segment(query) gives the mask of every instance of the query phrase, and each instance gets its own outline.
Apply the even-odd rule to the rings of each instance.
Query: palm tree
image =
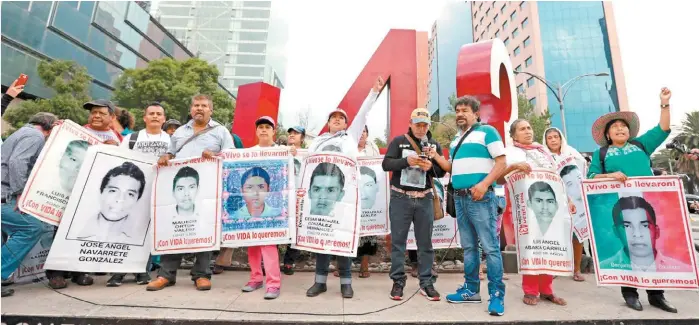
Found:
[[[664,167],[669,171],[670,163],[675,173],[686,174],[691,179],[687,187],[693,193],[694,184],[699,183],[699,163],[688,159],[676,150],[662,149],[657,154],[653,155],[652,160],[655,167]],[[672,140],[688,148],[699,148],[699,111],[689,113],[687,112],[680,127],[680,133]]]

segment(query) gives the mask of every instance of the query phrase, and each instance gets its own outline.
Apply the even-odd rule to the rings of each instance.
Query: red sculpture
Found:
[[[257,82],[239,86],[232,128],[241,139],[246,148],[251,147],[257,144],[255,122],[260,116],[271,116],[278,124],[278,116],[280,96],[280,89],[276,87],[263,82]]]

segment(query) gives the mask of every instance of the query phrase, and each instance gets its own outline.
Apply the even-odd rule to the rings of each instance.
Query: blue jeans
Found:
[[[14,210],[16,203],[16,199],[10,199],[6,203],[2,204],[0,213],[2,214],[1,223],[2,232],[6,233],[8,238],[1,250],[2,256],[1,275],[3,280],[7,280],[19,266],[23,259],[41,238],[42,233],[46,230],[44,223],[38,219],[30,215],[24,214]]]
[[[466,286],[469,290],[476,293],[480,292],[480,281],[479,276],[480,258],[478,246],[479,239],[486,256],[486,260],[489,296],[499,292],[499,297],[504,297],[505,291],[505,285],[503,281],[503,273],[502,256],[500,250],[499,234],[497,232],[498,219],[496,194],[492,191],[488,191],[480,201],[473,201],[470,195],[464,196],[455,196],[455,205],[458,225],[462,247],[464,251],[464,275]]]

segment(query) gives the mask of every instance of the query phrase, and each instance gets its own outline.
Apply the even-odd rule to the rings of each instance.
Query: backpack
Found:
[[[129,149],[132,151],[137,141],[138,135],[140,134],[140,130],[138,133],[133,133],[128,136],[130,136],[129,141]],[[133,136],[136,135],[135,137]]]
[[[601,174],[606,174],[605,161],[606,155],[609,148],[609,145],[603,147],[602,148],[601,146],[599,156],[601,167]],[[636,146],[642,150],[643,152],[647,154],[645,148],[645,146],[640,142],[634,139],[629,141],[627,141],[631,144]],[[652,160],[650,163],[650,167],[652,168]]]

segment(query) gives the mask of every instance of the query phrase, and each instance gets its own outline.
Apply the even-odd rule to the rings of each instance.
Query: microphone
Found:
[[[422,152],[422,153],[420,156],[420,157],[425,158],[427,158],[427,152],[430,148],[430,145],[427,136],[421,137],[420,144]]]

